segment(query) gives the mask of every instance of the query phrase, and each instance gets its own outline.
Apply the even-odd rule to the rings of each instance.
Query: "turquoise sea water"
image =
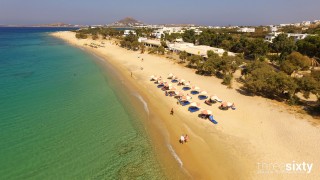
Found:
[[[165,178],[155,157],[149,140],[140,119],[145,117],[140,113],[136,113],[122,94],[126,91],[116,91],[117,86],[112,84],[112,80],[108,76],[108,72],[102,70],[94,61],[94,57],[84,52],[48,35],[48,32],[62,30],[49,28],[0,28],[0,179],[137,179],[161,179]]]

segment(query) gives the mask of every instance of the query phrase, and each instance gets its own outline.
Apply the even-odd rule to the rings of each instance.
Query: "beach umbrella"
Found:
[[[171,72],[169,75],[168,73],[168,77],[169,79],[173,77],[174,76]]]
[[[230,107],[234,104],[230,102],[227,102],[227,106]]]
[[[192,86],[191,89],[197,91],[199,91],[201,89],[197,86]]]
[[[190,85],[190,83],[189,82],[185,82],[183,83],[185,87],[189,87]]]
[[[204,110],[200,112],[202,113],[200,114],[208,115],[212,115],[212,111],[208,110]]]
[[[204,96],[206,96],[208,94],[207,91],[201,91],[199,95]]]
[[[181,101],[190,101],[191,100],[191,96],[182,96],[181,99]]]
[[[200,109],[200,103],[196,102],[194,102],[189,105],[192,107],[196,107]]]
[[[222,102],[221,105],[223,107],[228,107],[227,102]]]
[[[184,93],[180,91],[175,91],[175,95],[178,96],[184,96]]]
[[[178,77],[176,76],[172,76],[173,81],[174,80],[178,79]]]
[[[156,76],[155,75],[151,75],[150,78],[151,80],[155,80]]]
[[[221,98],[220,100],[216,95],[214,95],[209,98],[213,101],[215,101],[222,102]]]
[[[169,90],[172,91],[176,91],[177,89],[177,88],[173,86],[169,86]]]
[[[180,83],[184,83],[186,81],[184,79],[180,79],[179,81]]]

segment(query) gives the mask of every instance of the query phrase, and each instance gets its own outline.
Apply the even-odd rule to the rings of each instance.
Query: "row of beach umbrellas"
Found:
[[[191,92],[196,92],[199,96],[205,97],[204,99],[208,98],[208,92],[204,90],[201,90],[199,86],[193,85],[191,87],[191,85],[190,81],[186,81],[185,79],[179,79],[179,77],[174,75],[173,73],[169,73],[167,78],[171,80],[172,83],[170,83],[165,80],[162,80],[162,77],[160,76],[153,75],[150,77],[152,81],[156,81],[156,83],[160,85],[165,87],[168,91],[166,92],[173,93],[181,99],[179,100],[183,102],[187,102],[191,103],[190,106],[196,108],[201,109],[200,103],[196,102],[192,102],[192,97],[188,95],[185,95],[183,91],[178,91],[176,87],[172,84],[173,82],[177,82],[185,88],[191,89]],[[229,107],[234,106],[234,103],[226,102],[222,102],[222,100],[216,95],[212,95],[209,99],[212,101],[219,102],[221,103],[221,107]],[[209,115],[213,113],[209,110],[204,110],[200,113],[207,115]]]

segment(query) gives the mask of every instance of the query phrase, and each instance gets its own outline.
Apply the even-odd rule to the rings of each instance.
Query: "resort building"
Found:
[[[212,51],[220,56],[222,56],[226,51],[224,49],[218,48],[202,45],[195,45],[192,43],[187,43],[179,40],[173,43],[167,43],[168,49],[169,50],[178,53],[184,51],[185,51],[190,55],[197,55],[207,58],[207,51]],[[161,44],[160,40],[149,39],[145,38],[139,38],[138,41],[143,43],[145,46],[150,47],[157,47],[161,46]],[[235,53],[229,52],[227,52],[228,54],[228,56],[235,56]]]
[[[133,30],[124,30],[124,32],[123,36],[128,36],[130,34],[136,35],[136,32]]]
[[[288,32],[287,37],[289,37],[293,38],[295,42],[299,40],[304,39],[310,35],[311,34],[299,34],[293,33],[289,33]],[[274,33],[270,33],[265,37],[265,41],[267,41],[271,43],[272,43],[274,38],[278,36],[280,34],[282,34],[282,32],[272,32]]]
[[[184,51],[185,51],[190,55],[199,55],[203,57],[207,58],[207,51],[212,51],[220,56],[222,56],[225,51],[224,49],[218,48],[208,46],[200,45],[197,46],[192,43],[189,43],[182,42],[178,43],[174,43],[168,44],[168,49],[174,52],[178,53]],[[231,52],[228,52],[228,55],[231,56],[235,56],[235,54]]]
[[[236,31],[241,32],[248,33],[255,32],[255,28],[251,28],[245,27],[244,28],[240,28]]]
[[[163,28],[155,30],[153,33],[153,37],[154,36],[159,39],[160,39],[160,38],[165,36],[165,33],[169,34],[174,33],[184,33],[184,29],[183,31],[182,27],[163,27]]]
[[[142,39],[140,40],[145,46],[150,47],[157,47],[161,46],[161,44],[160,40],[155,40],[144,38],[146,39]]]

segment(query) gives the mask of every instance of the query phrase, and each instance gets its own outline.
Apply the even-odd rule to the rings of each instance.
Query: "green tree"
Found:
[[[208,50],[207,53],[208,58],[217,58],[220,56],[216,53],[213,52],[215,51],[210,50]]]
[[[289,76],[282,72],[275,72],[271,67],[267,66],[263,66],[263,67],[255,69],[249,74],[247,76],[245,82],[244,87],[251,92],[264,96],[272,98],[281,99],[291,99],[295,93],[297,88],[297,85],[293,79]]]
[[[249,40],[248,46],[245,53],[245,56],[252,59],[257,59],[261,57],[266,55],[269,50],[268,45],[269,44],[262,39],[255,39],[250,41]]]
[[[310,57],[315,57],[320,58],[320,36],[309,36],[305,38],[305,39],[297,41],[298,52],[303,53],[301,54],[308,55]]]
[[[281,60],[285,59],[287,55],[288,55],[297,49],[297,46],[295,44],[294,39],[290,38],[287,37],[287,34],[280,34],[274,39],[271,45],[271,47],[276,53],[280,53],[280,58]]]
[[[183,41],[185,42],[194,43],[195,45],[196,39],[196,35],[194,30],[186,30],[182,35]]]
[[[197,68],[198,65],[200,65],[198,64],[202,62],[203,58],[201,56],[197,55],[192,55],[187,58],[189,62],[188,65],[189,67],[193,67]]]
[[[319,85],[319,81],[316,81],[311,75],[307,75],[297,79],[298,89],[297,91],[302,92],[304,97],[307,98],[309,98],[311,92],[312,93],[317,95],[319,91],[320,86]]]
[[[179,53],[179,57],[181,61],[181,62],[185,62],[186,58],[187,60],[188,55],[186,51],[183,51]]]

